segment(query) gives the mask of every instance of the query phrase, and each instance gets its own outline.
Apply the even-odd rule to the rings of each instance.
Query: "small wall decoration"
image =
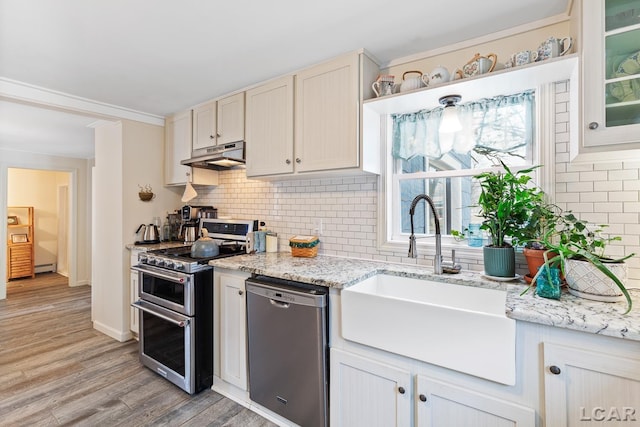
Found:
[[[16,216],[8,216],[8,225],[16,225],[20,222],[18,222],[18,217]]]
[[[28,242],[28,238],[27,234],[11,234],[11,239],[12,243],[26,243]]]

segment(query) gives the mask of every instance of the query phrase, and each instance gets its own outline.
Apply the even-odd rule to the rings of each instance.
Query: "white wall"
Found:
[[[95,328],[120,341],[124,341],[132,337],[129,328],[129,252],[125,246],[135,242],[135,230],[140,223],[149,223],[154,216],[164,216],[168,210],[174,210],[181,206],[180,197],[182,189],[163,188],[164,127],[123,120],[116,123],[106,123],[96,128],[95,139],[96,164],[94,170],[94,217],[92,309],[92,319]],[[151,202],[142,202],[138,196],[138,185],[152,185],[156,197]]]
[[[8,172],[8,185],[7,200],[8,206],[34,206],[34,218],[35,266],[41,265],[56,264],[58,256],[58,187],[62,185],[69,185],[69,173],[65,172],[10,168]]]
[[[70,285],[81,285],[90,283],[91,260],[90,236],[90,218],[91,182],[90,167],[93,160],[60,157],[10,150],[0,149],[0,211],[6,212],[7,202],[7,192],[8,168],[34,169],[69,172],[71,180],[70,187],[71,192],[75,198],[72,202],[71,213],[72,227],[69,231],[75,248],[70,254],[72,268],[69,273]],[[6,298],[6,264],[4,260],[0,265],[0,299]],[[7,227],[0,227],[0,241],[6,241],[7,235]],[[6,260],[6,245],[0,245],[0,259]]]

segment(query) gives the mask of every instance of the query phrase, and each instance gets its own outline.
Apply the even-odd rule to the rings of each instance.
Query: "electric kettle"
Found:
[[[153,224],[144,225],[146,224],[141,224],[136,231],[136,233],[142,232],[142,243],[159,243],[159,232],[158,227]]]

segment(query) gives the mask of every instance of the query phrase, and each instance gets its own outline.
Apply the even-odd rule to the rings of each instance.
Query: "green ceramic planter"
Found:
[[[485,274],[489,276],[500,277],[515,277],[515,251],[513,247],[503,248],[497,248],[486,246],[483,249],[484,264]]]

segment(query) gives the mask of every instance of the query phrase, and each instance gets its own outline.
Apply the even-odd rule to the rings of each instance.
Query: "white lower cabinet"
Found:
[[[475,427],[535,427],[535,410],[526,407],[452,384],[433,379],[420,374],[415,375],[409,371],[362,356],[332,348],[331,355],[331,427],[390,427],[394,426],[439,427],[464,426]]]
[[[139,277],[137,272],[130,272],[130,303],[134,302],[138,299],[139,287]],[[139,311],[130,306],[130,329],[134,334],[139,335],[139,316],[138,312]],[[140,252],[144,252],[144,250],[132,249],[130,253],[130,266],[138,265],[138,255]]]
[[[247,341],[246,318],[246,302],[245,281],[250,275],[236,271],[214,269],[215,294],[218,302],[213,305],[218,308],[219,317],[215,316],[218,321],[218,327],[214,328],[219,331],[219,353],[214,351],[214,354],[219,354],[220,369],[219,376],[222,380],[243,390],[248,390],[247,375]]]
[[[332,348],[330,352],[330,370],[331,374],[330,389],[330,405],[331,411],[330,426],[335,427],[376,427],[409,426],[411,422],[411,374],[407,371],[347,352]]]
[[[508,426],[529,427],[535,427],[535,413],[533,409],[492,397],[443,382],[431,379],[421,375],[416,375],[416,420],[415,425],[419,427],[447,427],[451,426],[496,427]]]
[[[633,357],[627,355],[597,352],[568,346],[544,342],[544,376],[545,414],[546,426],[561,427],[604,425],[640,426],[640,355],[636,353]]]

